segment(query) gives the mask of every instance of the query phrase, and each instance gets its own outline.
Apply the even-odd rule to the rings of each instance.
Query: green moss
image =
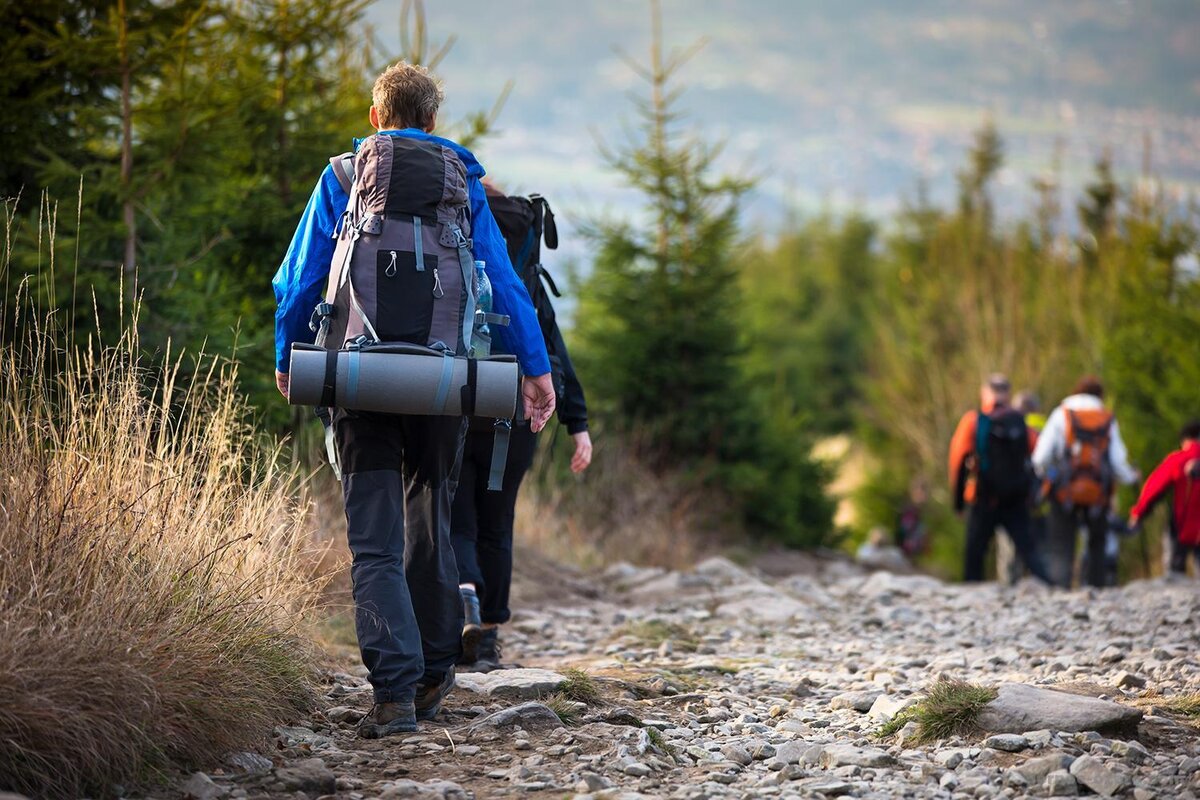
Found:
[[[886,723],[877,732],[877,737],[886,738],[895,735],[910,722],[915,722],[918,727],[912,743],[921,744],[944,739],[954,735],[972,734],[977,730],[976,721],[983,708],[998,695],[994,688],[980,686],[959,680],[940,680],[930,687],[925,698],[913,706],[901,712]]]

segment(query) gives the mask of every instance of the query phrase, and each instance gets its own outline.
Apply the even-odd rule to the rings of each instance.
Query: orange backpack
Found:
[[[1064,481],[1058,493],[1060,503],[1074,507],[1095,507],[1107,505],[1110,499],[1113,485],[1109,453],[1113,416],[1111,412],[1104,409],[1074,411],[1064,408],[1066,433],[1066,455],[1067,469]]]

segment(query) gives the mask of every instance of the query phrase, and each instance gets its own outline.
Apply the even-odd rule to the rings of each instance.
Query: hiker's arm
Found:
[[[1174,467],[1174,459],[1168,457],[1153,470],[1147,478],[1136,503],[1130,511],[1130,520],[1136,523],[1145,517],[1173,484],[1176,477]]]
[[[511,321],[509,326],[498,326],[494,328],[508,351],[515,354],[525,374],[529,376],[540,376],[551,372],[545,344],[535,311],[526,289],[512,267],[505,242],[486,200],[484,188],[479,180],[473,178],[468,181],[472,214],[472,235],[475,258],[486,262],[485,269],[493,288],[493,309],[495,313],[508,315]]]
[[[1056,458],[1057,443],[1065,436],[1062,408],[1058,407],[1051,413],[1043,430],[1039,436],[1031,458],[1035,470],[1040,477],[1045,478]]]
[[[965,466],[965,461],[968,455],[973,451],[976,426],[976,416],[974,411],[968,411],[960,420],[952,437],[950,446],[948,464],[948,475],[952,492],[957,492],[960,485],[960,475]]]
[[[1129,485],[1136,483],[1140,476],[1138,471],[1129,463],[1127,448],[1121,436],[1118,421],[1114,418],[1112,424],[1109,453],[1111,466],[1118,481],[1124,484]]]
[[[557,411],[560,422],[565,425],[569,434],[574,435],[588,431],[588,418],[585,395],[571,360],[556,318],[551,324],[549,349],[555,353],[559,359],[563,370],[564,386],[564,393]]]
[[[348,198],[333,173],[331,166],[327,165],[312,193],[298,224],[287,252],[272,282],[277,304],[276,317],[276,372],[282,374],[288,373],[291,347],[295,342],[311,343],[316,335],[309,329],[309,320],[324,291],[335,244],[332,234],[337,220],[346,209]]]

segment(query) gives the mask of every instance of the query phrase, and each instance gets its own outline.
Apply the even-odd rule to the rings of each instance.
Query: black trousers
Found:
[[[1049,578],[1040,553],[1030,533],[1030,511],[1027,501],[1022,497],[1010,502],[992,501],[983,498],[970,507],[967,523],[967,535],[964,574],[964,581],[976,582],[984,580],[984,564],[989,546],[998,526],[1003,526],[1012,541],[1017,554],[1032,574],[1042,580],[1049,582]]]
[[[376,702],[410,702],[421,678],[438,679],[460,656],[463,611],[458,592],[458,572],[450,541],[450,519],[453,484],[458,470],[466,421],[459,417],[411,416],[359,413],[338,410],[333,422],[343,480],[357,633],[363,663],[367,667]]]
[[[1053,501],[1050,505],[1046,543],[1046,549],[1052,583],[1068,589],[1072,586],[1079,527],[1084,526],[1087,532],[1087,552],[1099,556],[1087,558],[1085,581],[1089,586],[1102,587],[1107,585],[1105,556],[1108,525],[1105,508],[1067,508]]]
[[[1171,573],[1187,574],[1187,563],[1190,557],[1200,570],[1200,545],[1187,545],[1180,543],[1177,535],[1173,533],[1169,537],[1169,567]]]
[[[502,491],[488,491],[487,486],[492,457],[493,433],[489,430],[470,430],[467,435],[451,519],[451,540],[458,566],[460,583],[475,583],[480,602],[481,620],[486,624],[503,624],[511,618],[509,606],[513,558],[513,541],[516,500],[522,480],[532,464],[538,439],[528,425],[513,425]]]

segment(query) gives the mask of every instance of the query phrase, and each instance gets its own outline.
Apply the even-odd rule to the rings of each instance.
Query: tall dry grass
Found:
[[[263,745],[273,725],[310,707],[313,657],[298,625],[318,593],[309,576],[302,502],[277,450],[258,441],[234,384],[234,367],[213,361],[199,371],[182,357],[167,357],[155,368],[142,362],[135,332],[127,333],[111,346],[66,346],[26,313],[14,327],[11,309],[5,309],[9,330],[23,330],[16,343],[0,345],[0,679],[0,788],[46,797],[110,794],[113,785],[152,779],[157,769],[211,763],[233,750]]]

